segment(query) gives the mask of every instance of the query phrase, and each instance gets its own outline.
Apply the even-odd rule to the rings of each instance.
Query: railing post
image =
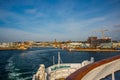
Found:
[[[113,71],[112,74],[112,80],[115,80],[115,76]]]

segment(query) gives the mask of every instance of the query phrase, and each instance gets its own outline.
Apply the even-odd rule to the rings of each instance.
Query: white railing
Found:
[[[115,56],[107,59],[102,60],[86,66],[82,68],[79,69],[66,78],[66,80],[100,80],[111,74],[112,76],[112,80],[115,80],[115,75],[114,74],[115,72],[120,70],[120,55],[117,55],[119,56]]]
[[[97,67],[86,74],[81,80],[89,80],[87,79],[92,80],[99,80],[106,77],[108,75],[112,74],[112,80],[115,80],[114,73],[115,72],[119,70],[120,70],[120,59],[113,61],[106,64],[102,65],[98,67]]]

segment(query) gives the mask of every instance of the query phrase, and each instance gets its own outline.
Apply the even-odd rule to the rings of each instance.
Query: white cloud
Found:
[[[39,41],[47,39],[47,36],[48,36],[50,35],[44,34],[45,35],[34,33],[28,32],[16,29],[8,28],[0,28],[0,41],[6,41],[4,42],[13,41],[23,41],[36,40],[34,41],[41,40]],[[48,38],[49,39],[49,37]]]
[[[61,22],[54,20],[53,18],[49,20],[47,20],[49,15],[47,17],[44,13],[38,12],[37,13],[37,9],[30,9],[25,11],[27,12],[25,13],[35,14],[35,16],[33,17],[26,16],[11,12],[5,11],[7,12],[2,12],[6,14],[1,14],[0,17],[6,24],[10,26],[14,25],[18,27],[18,25],[20,29],[24,29],[24,31],[16,29],[8,28],[0,28],[0,39],[3,40],[12,40],[16,41],[23,40],[54,40],[55,38],[59,40],[70,40],[68,39],[75,40],[86,40],[89,35],[93,35],[95,34],[91,32],[94,30],[96,30],[101,28],[101,26],[103,26],[107,24],[111,25],[112,23],[111,24],[108,19],[108,22],[109,23],[106,23],[107,18],[103,16],[93,17],[88,19],[82,20],[84,19],[76,19],[75,17],[71,17],[71,15],[68,15],[68,16],[64,18],[62,16],[63,21]],[[17,22],[14,22],[14,23],[8,20],[7,21],[7,17],[15,18],[13,19]],[[46,17],[45,20],[45,21],[41,19],[38,19],[38,17]],[[108,28],[110,27],[106,27],[106,29]],[[63,13],[61,14],[64,14],[64,10]],[[59,16],[60,17],[63,15]]]
[[[57,21],[51,22],[47,22],[47,19],[44,23],[44,25],[42,25],[40,21],[42,21],[36,18],[38,17],[34,17],[22,16],[18,14],[10,12],[4,12],[7,14],[3,16],[5,17],[9,16],[15,18],[16,18],[17,22],[13,24],[17,24],[23,29],[25,30],[23,31],[16,29],[2,29],[2,31],[0,32],[1,34],[0,36],[3,37],[0,39],[9,40],[17,40],[15,41],[22,40],[54,40],[55,38],[61,40],[66,40],[70,39],[77,40],[75,39],[80,40],[82,40],[87,38],[89,33],[89,32],[85,30],[91,30],[89,25],[91,25],[95,23],[100,21],[104,21],[106,19],[102,17],[97,17],[86,20],[79,20],[74,18],[68,17],[63,21],[65,22],[55,22]],[[39,12],[35,14],[37,15],[36,16],[43,16],[45,15]],[[31,11],[29,12],[36,12],[35,10]],[[10,33],[6,35],[5,33]],[[11,25],[10,22],[9,25]],[[4,32],[2,33],[1,32]]]
[[[35,8],[31,9],[25,9],[25,13],[29,14],[33,14],[37,13],[37,9],[33,9]]]
[[[34,8],[32,9],[25,9],[24,13],[25,12],[27,14],[33,14],[35,16],[30,18],[35,19],[41,17],[46,17],[47,15],[46,14],[41,12],[38,10]]]

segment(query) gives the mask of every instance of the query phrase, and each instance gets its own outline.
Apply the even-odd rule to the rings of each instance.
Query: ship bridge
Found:
[[[116,56],[106,59],[93,63],[79,69],[66,78],[66,80],[120,80],[120,55],[119,55],[117,56]],[[119,71],[119,79],[117,79],[115,75],[117,74],[115,73],[118,73]]]

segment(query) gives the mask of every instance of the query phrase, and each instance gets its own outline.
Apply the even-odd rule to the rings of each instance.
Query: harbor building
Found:
[[[94,36],[95,37],[88,37],[87,41],[90,45],[91,48],[96,48],[101,46],[102,44],[102,46],[105,45],[106,47],[106,44],[108,48],[109,46],[111,49],[112,43],[111,45],[112,40],[111,37],[107,37],[99,39],[98,38]]]
[[[93,37],[88,37],[87,41],[90,45],[90,47],[95,48],[96,48],[96,47],[98,43],[98,41],[96,40],[98,40],[96,36],[91,36]]]

